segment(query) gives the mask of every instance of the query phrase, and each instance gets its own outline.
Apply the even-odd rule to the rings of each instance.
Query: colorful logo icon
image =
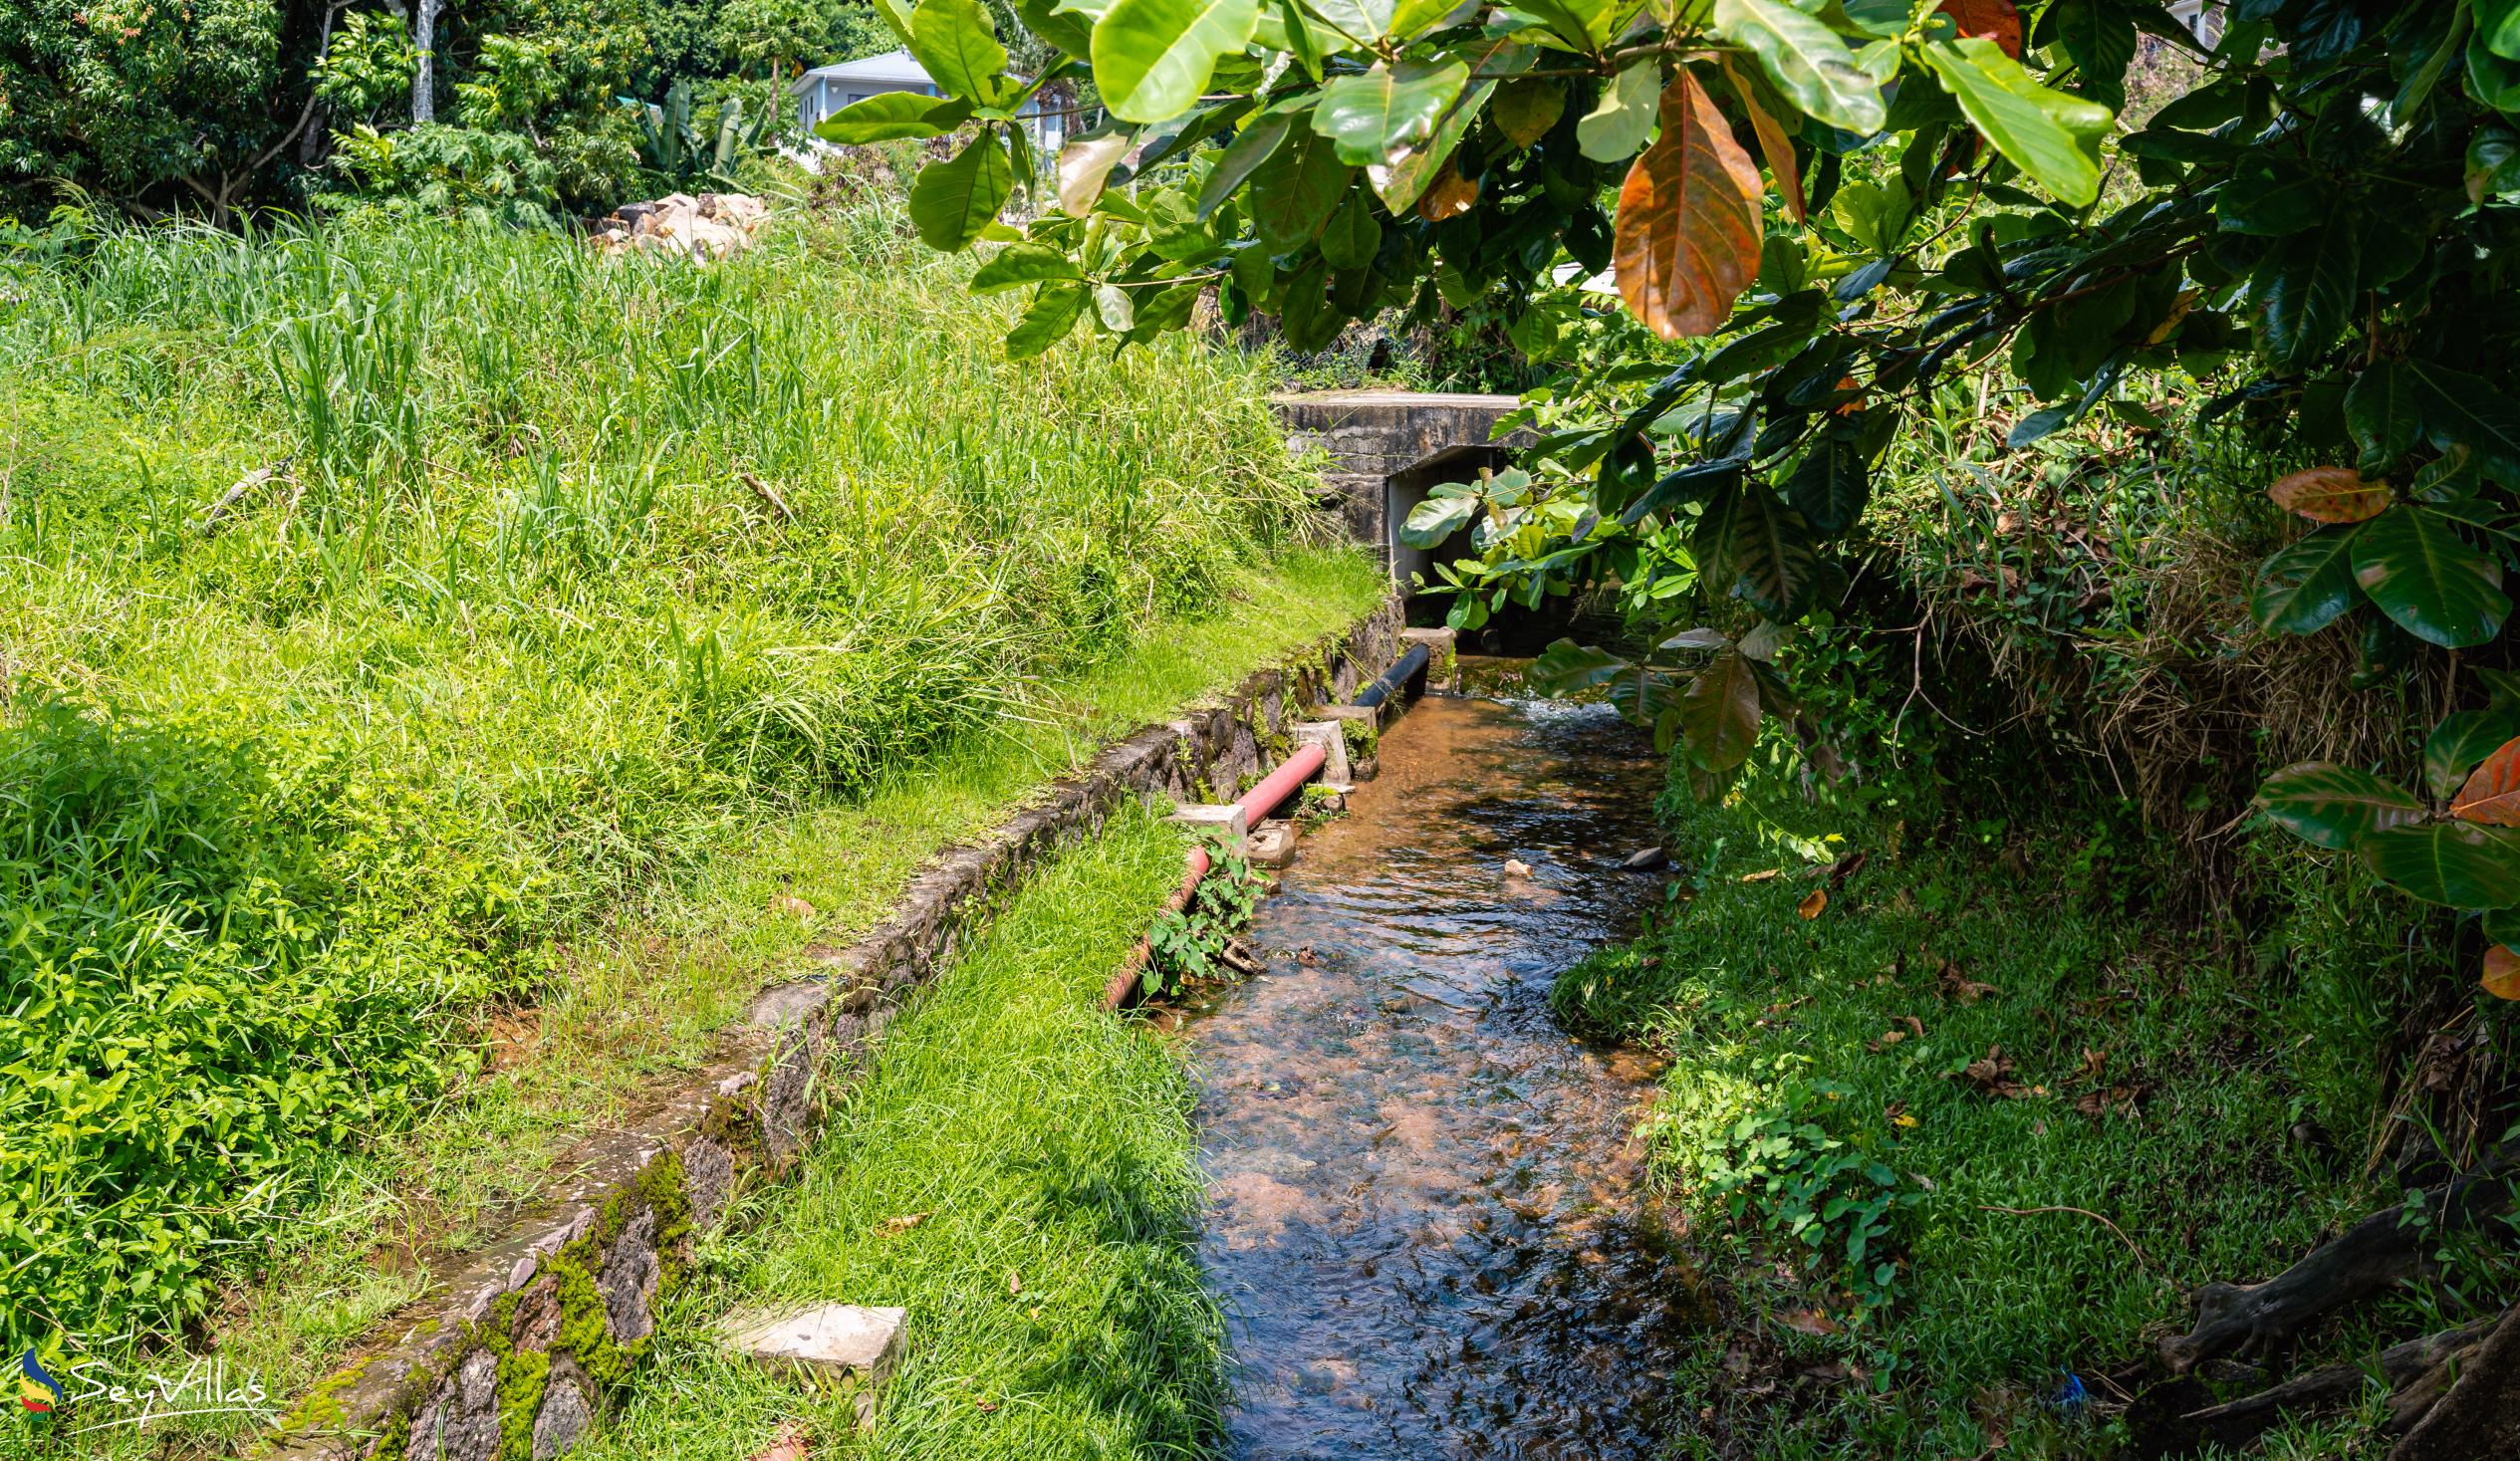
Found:
[[[21,1356],[18,1386],[20,1404],[26,1412],[42,1414],[50,1412],[63,1401],[64,1391],[58,1382],[44,1369],[33,1350],[29,1349]]]

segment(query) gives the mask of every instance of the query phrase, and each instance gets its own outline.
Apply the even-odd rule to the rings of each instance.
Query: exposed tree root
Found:
[[[2446,1185],[2420,1194],[2420,1210],[2430,1221],[2408,1224],[2406,1209],[2395,1207],[2374,1214],[2271,1280],[2254,1285],[2208,1284],[2196,1293],[2197,1321],[2191,1333],[2164,1339],[2159,1355],[2172,1374],[2184,1374],[2202,1360],[2228,1352],[2257,1353],[2279,1346],[2310,1322],[2335,1309],[2387,1289],[2421,1272],[2441,1233],[2468,1228],[2511,1208],[2511,1194],[2504,1175],[2520,1169],[2520,1144],[2508,1144],[2491,1149],[2481,1162]]]
[[[2234,1449],[2245,1445],[2288,1412],[2334,1407],[2349,1401],[2369,1381],[2370,1369],[2362,1363],[2344,1363],[2325,1367],[2240,1399],[2180,1415],[2181,1426],[2192,1428],[2192,1446],[2215,1444]],[[2399,1395],[2411,1394],[2410,1386],[2447,1366],[2442,1362],[2470,1351],[2491,1331],[2499,1317],[2487,1317],[2453,1329],[2393,1345],[2378,1355],[2380,1375]],[[2423,1402],[2424,1409],[2440,1394],[2436,1388]],[[2393,1397],[2393,1416],[2398,1406]]]

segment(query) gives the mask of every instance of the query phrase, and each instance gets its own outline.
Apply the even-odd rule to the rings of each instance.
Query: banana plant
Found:
[[[767,109],[749,117],[742,100],[730,96],[720,103],[712,134],[703,132],[695,122],[691,85],[685,79],[670,86],[662,103],[630,103],[636,111],[640,128],[640,154],[648,169],[670,187],[704,183],[733,188],[735,167],[744,156],[763,147],[773,119]]]

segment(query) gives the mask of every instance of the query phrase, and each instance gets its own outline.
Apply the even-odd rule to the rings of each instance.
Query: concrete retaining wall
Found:
[[[890,917],[853,947],[812,951],[823,973],[763,992],[727,1053],[641,1121],[587,1143],[558,1164],[576,1177],[384,1328],[362,1358],[320,1385],[255,1448],[270,1459],[480,1461],[521,1454],[543,1461],[569,1450],[638,1363],[654,1331],[658,1303],[688,1267],[693,1237],[718,1225],[736,1184],[776,1178],[792,1165],[838,1099],[871,1068],[886,1024],[1043,857],[1094,833],[1127,798],[1165,796],[1184,803],[1229,799],[1286,753],[1288,726],[1313,705],[1341,702],[1396,658],[1401,618],[1394,601],[1280,669],[1257,672],[1215,706],[1130,736],[1010,819],[980,845],[948,851],[915,878]]]

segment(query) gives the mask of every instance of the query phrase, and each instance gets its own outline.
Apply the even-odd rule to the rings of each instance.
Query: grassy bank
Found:
[[[1681,874],[1669,915],[1634,944],[1595,956],[1559,982],[1560,1010],[1579,1026],[1654,1044],[1673,1061],[1651,1126],[1654,1173],[1725,1295],[1726,1322],[1698,1364],[1673,1377],[1699,1418],[1684,1455],[1975,1455],[2000,1442],[2031,1454],[2108,1455],[2128,1431],[2107,1375],[2141,1358],[2164,1326],[2187,1327],[2187,1292],[2204,1281],[2264,1278],[2398,1191],[2361,1172],[2383,1092],[2373,1025],[2438,971],[2383,942],[2391,931],[2354,915],[2371,890],[2342,886],[2299,898],[2273,937],[2252,948],[2157,917],[2136,850],[2083,822],[2068,836],[1990,822],[1930,835],[1885,814],[1829,820],[1796,802],[1762,796],[1758,779],[1728,806],[1670,805]],[[2406,1313],[2357,1318],[2312,1341],[2321,1356],[2351,1356],[2374,1334],[2421,1332]],[[2442,1286],[2402,1302],[2451,1323],[2469,1316],[2455,1292],[2491,1275],[2456,1264]]]
[[[1372,596],[1370,575],[1341,557],[1297,558],[1284,578],[1231,577],[1220,565],[1290,543],[1304,499],[1246,365],[1186,348],[1006,365],[1003,313],[939,267],[906,263],[897,222],[879,210],[779,228],[746,259],[706,270],[595,259],[566,238],[413,226],[238,238],[199,232],[61,234],[61,258],[12,260],[0,297],[0,897],[14,924],[0,951],[0,1044],[36,1055],[0,1097],[0,1340],[50,1344],[58,1333],[250,1332],[270,1317],[258,1270],[296,1285],[281,1322],[298,1344],[354,1329],[417,1281],[427,1242],[463,1246],[465,1222],[535,1176],[533,1160],[639,1081],[684,1062],[788,949],[869,922],[916,859],[988,819],[1092,741],[1335,625]],[[379,1228],[415,1260],[330,1264],[309,1255],[368,1253]],[[765,917],[778,893],[813,904],[810,916]]]
[[[805,1425],[816,1456],[1051,1458],[1197,1454],[1223,1395],[1223,1324],[1200,1284],[1192,1247],[1203,1191],[1188,1120],[1194,1092],[1160,1036],[1103,1012],[1101,990],[1180,876],[1181,842],[1174,831],[1134,813],[1042,873],[890,1032],[873,1077],[847,1099],[793,1186],[760,1195],[752,1229],[704,1254],[703,1275],[671,1305],[642,1384],[585,1454],[592,1459],[752,1455],[790,1420]],[[906,1307],[911,1340],[873,1437],[856,1436],[850,1401],[723,1355],[707,1331],[731,1307],[833,1301]]]

